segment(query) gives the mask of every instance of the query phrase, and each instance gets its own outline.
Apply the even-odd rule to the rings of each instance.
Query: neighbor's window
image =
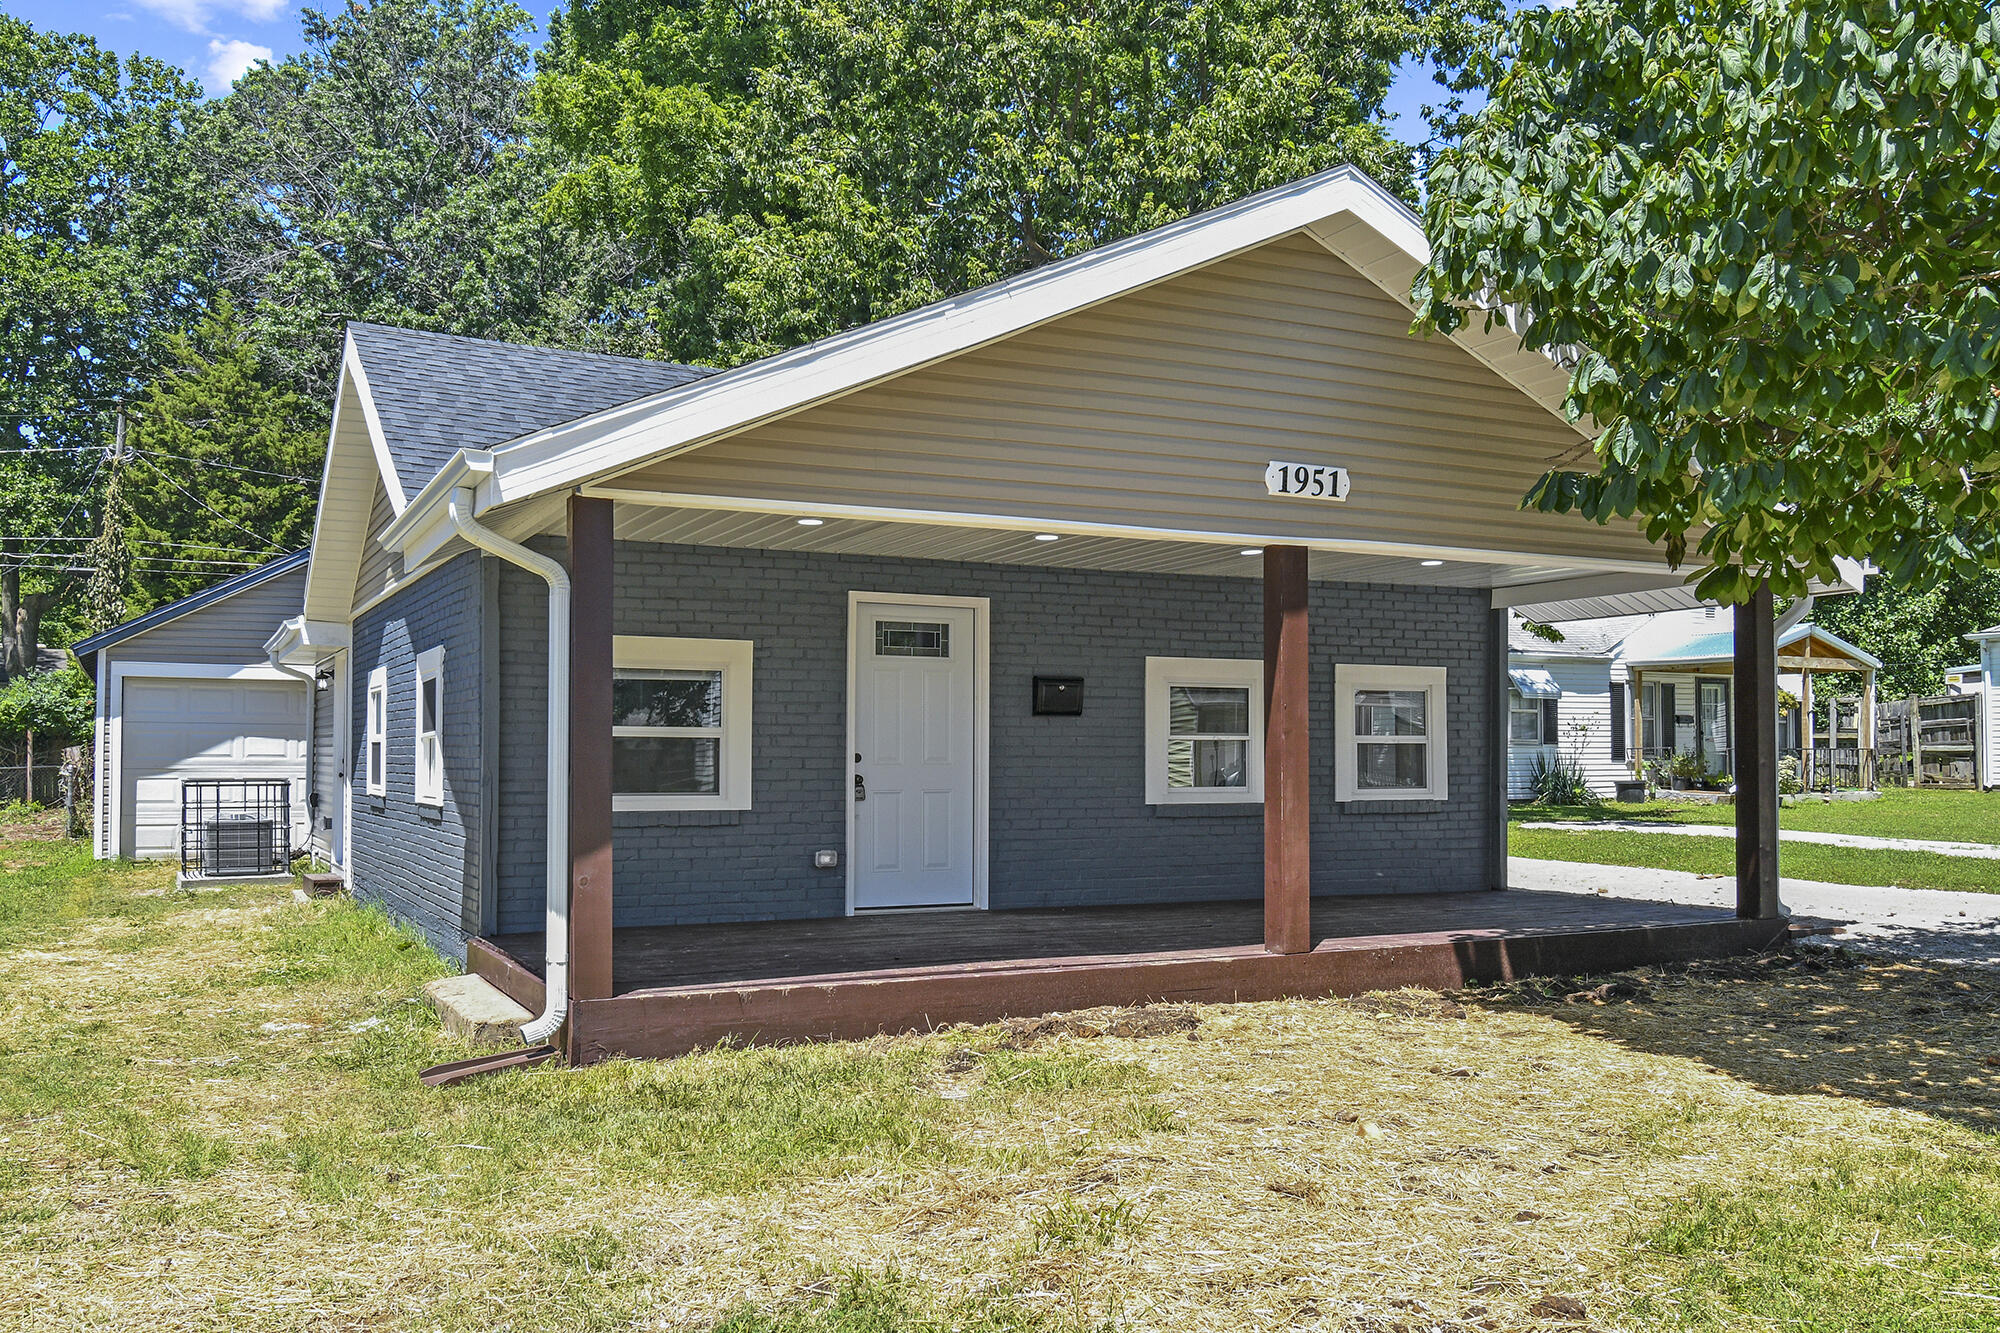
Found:
[[[443,804],[444,776],[440,729],[443,648],[434,648],[417,656],[414,774],[415,799],[418,803],[439,806]]]
[[[1380,800],[1443,800],[1447,795],[1445,727],[1446,671],[1440,668],[1340,664],[1335,669],[1336,798],[1345,801]]]
[[[386,789],[386,733],[387,677],[386,669],[378,667],[370,672],[366,691],[365,746],[365,790],[372,795],[383,795]]]
[[[1168,658],[1150,657],[1146,664],[1146,798],[1149,804],[1202,803],[1254,803],[1262,800],[1263,665],[1261,660]]]
[[[1540,699],[1524,697],[1519,691],[1510,689],[1510,712],[1509,717],[1510,739],[1514,744],[1528,746],[1542,744],[1542,703]]]
[[[751,641],[619,636],[614,641],[614,706],[612,752],[614,809],[623,810],[748,809],[751,803]]]

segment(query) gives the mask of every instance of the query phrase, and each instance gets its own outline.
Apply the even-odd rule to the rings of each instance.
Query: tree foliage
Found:
[[[614,351],[644,351],[625,291],[634,273],[632,258],[616,239],[563,226],[541,206],[557,175],[550,153],[526,135],[530,21],[525,11],[501,0],[372,0],[325,12],[303,10],[304,50],[244,76],[202,127],[201,156],[224,208],[215,222],[216,278],[237,297],[271,372],[321,408],[331,403],[344,323],[364,320],[485,337]]]
[[[268,374],[261,354],[226,296],[192,330],[172,336],[162,354],[165,365],[136,407],[122,485],[130,516],[124,528],[133,569],[126,613],[138,614],[310,541],[323,444],[319,410]]]
[[[554,24],[536,94],[553,136],[575,161],[556,197],[569,216],[643,242],[646,273],[658,283],[651,306],[667,351],[681,359],[734,363],[938,299],[1332,165],[1352,162],[1414,198],[1412,154],[1387,136],[1378,116],[1396,61],[1414,53],[1456,58],[1489,0],[1088,0],[1083,5],[1042,0],[868,0],[832,7],[802,0],[580,0]]]
[[[1965,640],[1967,634],[2000,624],[2000,570],[1954,571],[1924,586],[1911,586],[1877,578],[1858,596],[1823,599],[1814,608],[1813,619],[1817,624],[1882,660],[1877,688],[1884,697],[1942,694],[1946,669],[1979,660],[1977,646]],[[1834,675],[1816,682],[1815,689],[1858,690],[1860,681]]]
[[[88,740],[94,726],[94,690],[88,675],[72,666],[55,670],[39,670],[16,675],[0,688],[0,737],[19,738],[30,732],[49,745]]]
[[[1700,564],[1702,594],[1735,602],[1767,575],[1779,593],[1797,593],[1838,555],[1872,559],[1901,582],[2000,562],[2000,407],[1993,381],[2000,336],[2000,209],[2000,9],[1942,0],[1583,0],[1573,9],[1524,8],[1469,63],[1467,78],[1488,84],[1492,99],[1433,165],[1425,214],[1434,254],[1415,291],[1428,323],[1446,331],[1513,306],[1524,345],[1553,353],[1577,348],[1569,405],[1602,425],[1594,472],[1552,470],[1530,494],[1531,504],[1600,521],[1637,514],[1652,537]]]
[[[122,64],[87,38],[40,32],[17,19],[0,15],[0,292],[5,296],[0,325],[0,669],[0,675],[32,670],[42,615],[71,583],[78,543],[90,533],[94,468],[110,435],[111,405],[178,319],[188,296],[196,198],[186,155],[186,126],[199,92],[178,70],[136,56]]]

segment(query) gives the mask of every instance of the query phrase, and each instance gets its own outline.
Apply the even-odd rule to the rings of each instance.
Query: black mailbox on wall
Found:
[[[1072,676],[1037,676],[1033,680],[1033,711],[1034,715],[1069,716],[1081,715],[1083,709],[1083,678]]]

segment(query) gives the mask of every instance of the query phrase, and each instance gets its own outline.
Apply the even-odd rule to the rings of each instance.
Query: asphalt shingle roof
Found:
[[[356,322],[347,325],[368,380],[369,391],[405,494],[413,497],[459,448],[485,448],[715,374],[712,369],[665,362],[514,344]]]
[[[1635,630],[1650,623],[1652,616],[1634,615],[1599,619],[1561,622],[1553,626],[1565,636],[1560,643],[1551,643],[1525,630],[1517,619],[1510,625],[1509,644],[1510,651],[1537,656],[1594,658],[1607,657]]]

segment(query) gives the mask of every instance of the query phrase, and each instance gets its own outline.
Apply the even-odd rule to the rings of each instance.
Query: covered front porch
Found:
[[[1556,893],[1513,891],[1314,898],[1304,950],[1286,955],[1266,949],[1262,904],[1244,901],[983,912],[918,913],[614,930],[611,941],[612,987],[604,998],[578,1001],[571,1015],[583,1035],[572,1058],[675,1055],[725,1039],[758,1042],[845,1038],[1100,1005],[1174,1001],[1224,1002],[1348,994],[1413,985],[1445,989],[1524,976],[1582,974],[1761,950],[1785,941],[1789,927],[1782,919],[1747,919],[1713,909]],[[530,932],[473,941],[467,966],[531,1011],[543,1005],[544,936]]]

